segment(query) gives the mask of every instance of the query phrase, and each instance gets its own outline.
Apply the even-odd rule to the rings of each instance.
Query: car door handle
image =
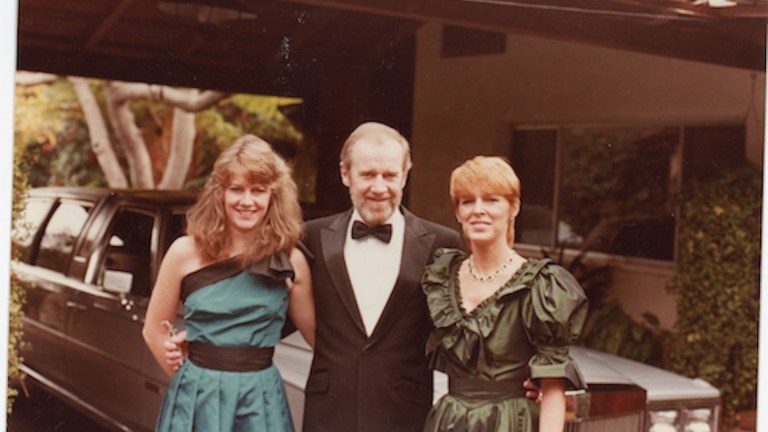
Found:
[[[105,311],[109,311],[113,308],[110,308],[108,305],[97,302],[94,302],[93,304],[94,308]]]
[[[66,305],[69,309],[70,308],[82,311],[88,310],[86,306],[80,303],[73,301],[67,301]]]

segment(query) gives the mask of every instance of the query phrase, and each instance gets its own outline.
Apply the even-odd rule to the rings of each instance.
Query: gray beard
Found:
[[[354,207],[360,215],[363,220],[367,225],[372,226],[377,226],[383,224],[394,212],[400,205],[401,199],[396,200],[396,201],[386,214],[384,216],[380,213],[374,213],[370,212],[363,207],[356,199],[352,198],[351,199]]]

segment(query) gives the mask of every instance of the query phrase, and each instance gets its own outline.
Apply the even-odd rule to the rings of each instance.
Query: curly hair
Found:
[[[250,233],[249,246],[241,258],[244,266],[281,251],[289,251],[299,242],[302,232],[302,211],[299,204],[297,187],[291,175],[291,169],[284,159],[275,152],[267,142],[254,135],[246,135],[236,140],[222,152],[214,164],[213,171],[200,194],[198,200],[187,213],[187,232],[194,240],[204,258],[212,261],[227,258],[230,246],[228,231],[228,221],[224,206],[224,192],[229,185],[235,173],[245,173],[251,183],[267,185],[271,192],[270,202],[264,220]]]

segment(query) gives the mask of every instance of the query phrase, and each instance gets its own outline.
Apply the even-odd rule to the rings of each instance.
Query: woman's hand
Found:
[[[177,371],[183,363],[188,354],[188,344],[186,340],[186,331],[180,331],[169,338],[163,344],[166,363],[173,368],[174,371]]]
[[[526,390],[525,395],[526,397],[535,401],[539,406],[541,403],[541,399],[542,393],[539,388],[530,378],[526,378],[523,384],[524,389]]]
[[[179,367],[173,367],[166,361],[165,344],[173,332],[172,323],[176,320],[180,299],[180,287],[182,278],[193,270],[200,267],[200,263],[193,240],[187,236],[181,236],[171,245],[161,263],[157,278],[148,305],[142,332],[145,342],[158,364],[170,378]]]

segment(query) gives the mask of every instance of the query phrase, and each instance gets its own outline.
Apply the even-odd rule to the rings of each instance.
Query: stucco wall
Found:
[[[409,207],[418,214],[450,226],[456,226],[447,191],[450,171],[465,159],[477,154],[508,154],[510,130],[515,125],[611,124],[624,125],[698,125],[718,123],[745,123],[747,128],[747,157],[758,165],[762,163],[765,73],[567,42],[508,34],[506,54],[441,59],[441,26],[430,23],[418,32],[412,144],[414,165],[410,180],[411,195]],[[674,324],[674,302],[666,296],[665,284],[672,271],[671,265],[648,265],[618,262],[614,293],[631,313],[638,315],[662,301],[667,305],[653,310],[668,329]]]

